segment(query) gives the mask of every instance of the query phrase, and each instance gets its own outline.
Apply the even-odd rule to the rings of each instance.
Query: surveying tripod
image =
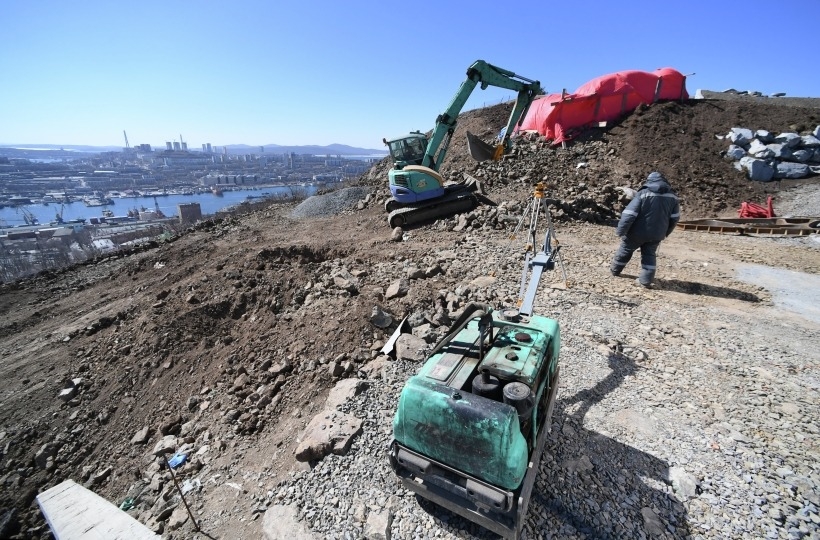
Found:
[[[561,246],[555,235],[552,222],[545,195],[546,185],[540,182],[535,187],[534,191],[510,239],[513,240],[522,228],[526,219],[528,224],[526,252],[518,301],[520,313],[528,316],[532,314],[536,294],[543,270],[553,270],[557,260],[562,272],[565,286],[569,286],[566,273],[560,251]],[[539,218],[543,214],[547,227],[542,244],[539,251],[535,252]]]

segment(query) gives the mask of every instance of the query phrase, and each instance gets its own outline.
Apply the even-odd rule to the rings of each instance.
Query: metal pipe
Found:
[[[181,497],[187,511],[194,525],[195,531],[200,532],[200,529],[198,524],[190,509],[174,474],[171,466],[166,454],[163,454],[164,459],[171,475],[174,483]]]

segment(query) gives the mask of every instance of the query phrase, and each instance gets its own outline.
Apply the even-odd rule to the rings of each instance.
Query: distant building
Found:
[[[172,142],[166,142],[166,150],[171,151],[173,150]]]
[[[180,151],[182,150],[181,145],[179,142],[174,141],[173,144],[173,150],[176,151]]]
[[[199,203],[187,203],[178,205],[178,215],[179,213],[181,223],[193,223],[202,219],[201,207]]]

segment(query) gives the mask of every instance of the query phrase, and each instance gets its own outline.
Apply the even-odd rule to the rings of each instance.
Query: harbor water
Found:
[[[101,218],[104,210],[112,211],[115,217],[127,216],[130,210],[145,211],[153,211],[158,207],[166,217],[178,216],[178,204],[199,203],[203,217],[245,202],[254,202],[267,198],[289,198],[296,192],[308,196],[315,194],[317,187],[308,185],[290,187],[282,186],[225,191],[220,196],[210,192],[186,195],[180,194],[119,198],[112,199],[115,204],[89,207],[81,200],[65,204],[52,202],[48,204],[31,204],[18,207],[5,207],[0,210],[0,227],[14,227],[26,224],[24,210],[36,217],[40,224],[46,225],[55,221],[56,215],[62,211],[62,219],[66,222],[77,219],[85,219],[87,223],[92,218]]]

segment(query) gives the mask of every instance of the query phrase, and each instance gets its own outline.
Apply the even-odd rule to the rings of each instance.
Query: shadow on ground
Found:
[[[626,377],[635,373],[638,368],[633,359],[613,353],[608,359],[611,372],[593,387],[584,389],[556,402],[551,433],[545,448],[527,516],[525,538],[551,537],[592,539],[607,538],[685,538],[690,532],[685,508],[672,494],[669,485],[669,463],[600,433],[584,428],[584,418],[592,407],[621,384]],[[499,538],[493,534],[428,501],[417,497],[420,506],[426,512],[458,529],[462,538]],[[640,424],[640,415],[630,419]],[[567,391],[559,387],[559,394]]]
[[[626,377],[635,373],[638,368],[633,359],[612,353],[608,359],[611,373],[591,388],[583,389],[557,402],[551,433],[530,507],[530,525],[536,531],[557,527],[551,534],[561,537],[584,538],[684,538],[690,533],[685,508],[672,494],[669,485],[669,464],[665,461],[607,436],[584,427],[584,419],[590,409],[621,384]],[[638,411],[630,411],[626,416],[636,431],[649,435],[651,430]]]
[[[732,299],[755,303],[760,302],[761,298],[755,294],[733,288],[710,285],[697,282],[672,279],[657,278],[651,287],[655,290],[672,291],[692,295]],[[638,275],[623,273],[618,277],[630,280],[635,280]]]
[[[686,281],[674,279],[661,279],[656,282],[655,286],[657,289],[674,291],[692,295],[717,297],[721,298],[734,299],[749,302],[759,302],[762,300],[757,295],[740,290],[731,288],[709,285],[696,282]]]

